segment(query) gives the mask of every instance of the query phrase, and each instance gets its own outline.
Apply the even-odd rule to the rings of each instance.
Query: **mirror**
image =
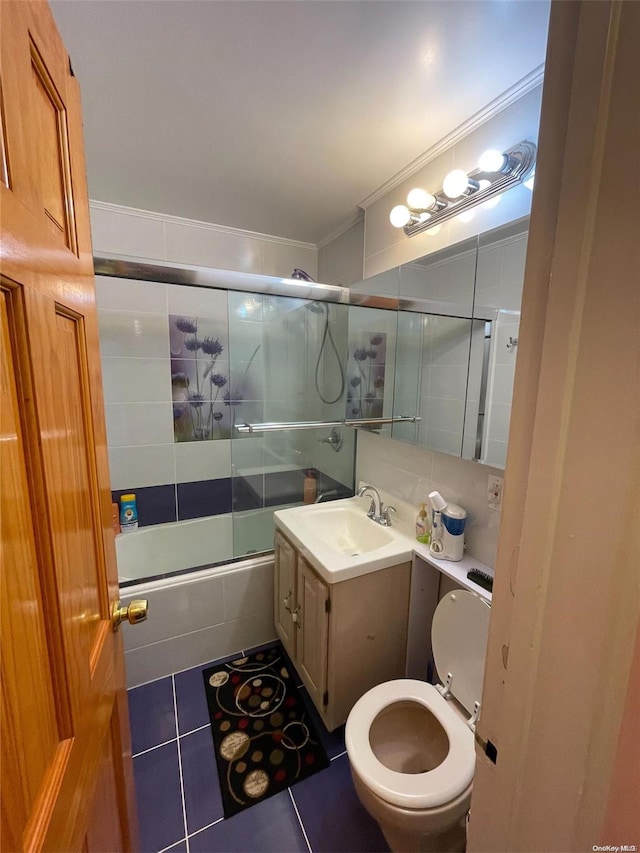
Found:
[[[372,302],[385,296],[395,299],[398,307],[395,352],[391,352],[391,334],[385,339],[386,361],[384,404],[377,403],[386,416],[389,411],[389,377],[392,359],[396,360],[392,416],[420,416],[417,423],[397,423],[381,431],[396,439],[502,468],[505,464],[520,316],[528,222],[528,217],[369,278],[349,289]],[[376,335],[377,325],[388,330],[388,315],[383,324],[381,316],[391,312],[352,304],[349,309],[349,326]],[[350,372],[355,339],[352,346],[350,330]],[[366,312],[374,312],[366,322]]]
[[[391,418],[394,410],[394,384],[398,373],[396,365],[397,353],[397,311],[393,310],[352,305],[349,309],[348,327],[347,384],[347,394],[344,418],[352,420],[356,419]],[[381,434],[391,435],[390,425],[378,426],[374,430]]]
[[[518,342],[529,221],[527,217],[483,235],[479,238],[474,300],[474,317],[485,321],[484,361],[478,414],[470,403],[473,391],[467,397],[468,418],[465,422],[465,435],[473,433],[473,426],[477,427],[477,441],[473,454],[469,445],[463,456],[497,467],[505,468]],[[471,379],[479,358],[477,353],[470,361],[470,390],[474,387]],[[482,346],[479,335],[476,353]]]

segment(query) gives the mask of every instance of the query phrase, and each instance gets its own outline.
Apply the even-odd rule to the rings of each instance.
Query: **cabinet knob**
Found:
[[[289,590],[288,594],[287,594],[283,600],[283,605],[285,609],[289,612],[291,612],[289,604],[289,601],[292,594],[292,590]]]
[[[292,621],[297,624],[298,630],[301,626],[301,622],[299,614],[300,609],[300,605],[298,605],[294,611],[292,613]]]

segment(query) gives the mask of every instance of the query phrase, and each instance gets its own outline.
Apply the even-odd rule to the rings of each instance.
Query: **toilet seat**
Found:
[[[431,684],[413,679],[400,679],[378,685],[370,690],[355,704],[348,717],[345,736],[349,760],[354,770],[372,792],[388,803],[405,808],[417,810],[440,807],[460,795],[472,782],[475,764],[474,735],[465,722]],[[369,733],[374,720],[387,707],[401,701],[413,701],[430,711],[445,731],[449,742],[449,751],[443,762],[432,770],[422,773],[402,773],[389,769],[378,760],[370,744]]]

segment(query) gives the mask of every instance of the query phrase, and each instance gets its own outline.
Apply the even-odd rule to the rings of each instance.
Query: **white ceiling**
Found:
[[[51,6],[82,88],[90,197],[99,200],[317,243],[358,214],[358,203],[416,158],[544,61],[549,8],[548,0],[51,0]]]

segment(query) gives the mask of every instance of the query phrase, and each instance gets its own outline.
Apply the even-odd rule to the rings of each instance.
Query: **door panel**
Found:
[[[123,841],[119,816],[119,806],[116,794],[117,786],[113,762],[114,746],[110,730],[107,736],[98,770],[96,786],[87,835],[85,841],[85,849],[90,853],[104,853],[108,851],[123,849]]]
[[[298,625],[297,652],[296,660],[302,677],[317,706],[321,707],[323,703],[323,694],[326,689],[327,669],[328,615],[326,611],[326,604],[328,600],[328,590],[324,583],[320,580],[302,557],[298,555],[298,573],[297,600],[300,605],[300,612]]]
[[[73,226],[73,198],[70,177],[70,157],[68,143],[66,111],[46,64],[33,40],[30,38],[31,68],[31,101],[35,134],[34,142],[35,167],[32,171],[35,187],[42,209],[48,218],[54,232],[63,238],[65,244],[75,252],[75,236]]]
[[[275,593],[274,612],[278,633],[291,657],[295,659],[296,649],[296,637],[295,626],[292,620],[292,613],[297,604],[295,592],[296,576],[296,554],[294,549],[290,544],[280,533],[276,531],[274,545],[275,543],[275,582],[274,587]]]
[[[2,650],[1,672],[2,704],[2,850],[17,850],[15,839],[21,838],[39,793],[48,786],[59,739],[40,584],[35,533],[28,493],[27,472],[15,377],[15,363],[9,332],[8,292],[0,292],[1,329],[0,468],[2,472],[2,489],[0,512],[2,536],[1,602]],[[8,778],[20,780],[18,785],[4,786]]]
[[[118,584],[110,509],[110,497],[79,91],[47,4],[42,2],[3,0],[0,60],[4,114],[4,153],[12,174],[0,183],[0,212],[2,228],[2,530],[3,546],[2,585],[2,849],[58,850],[136,849],[137,843],[133,778],[128,724],[122,639],[110,626],[110,603],[118,597]]]

